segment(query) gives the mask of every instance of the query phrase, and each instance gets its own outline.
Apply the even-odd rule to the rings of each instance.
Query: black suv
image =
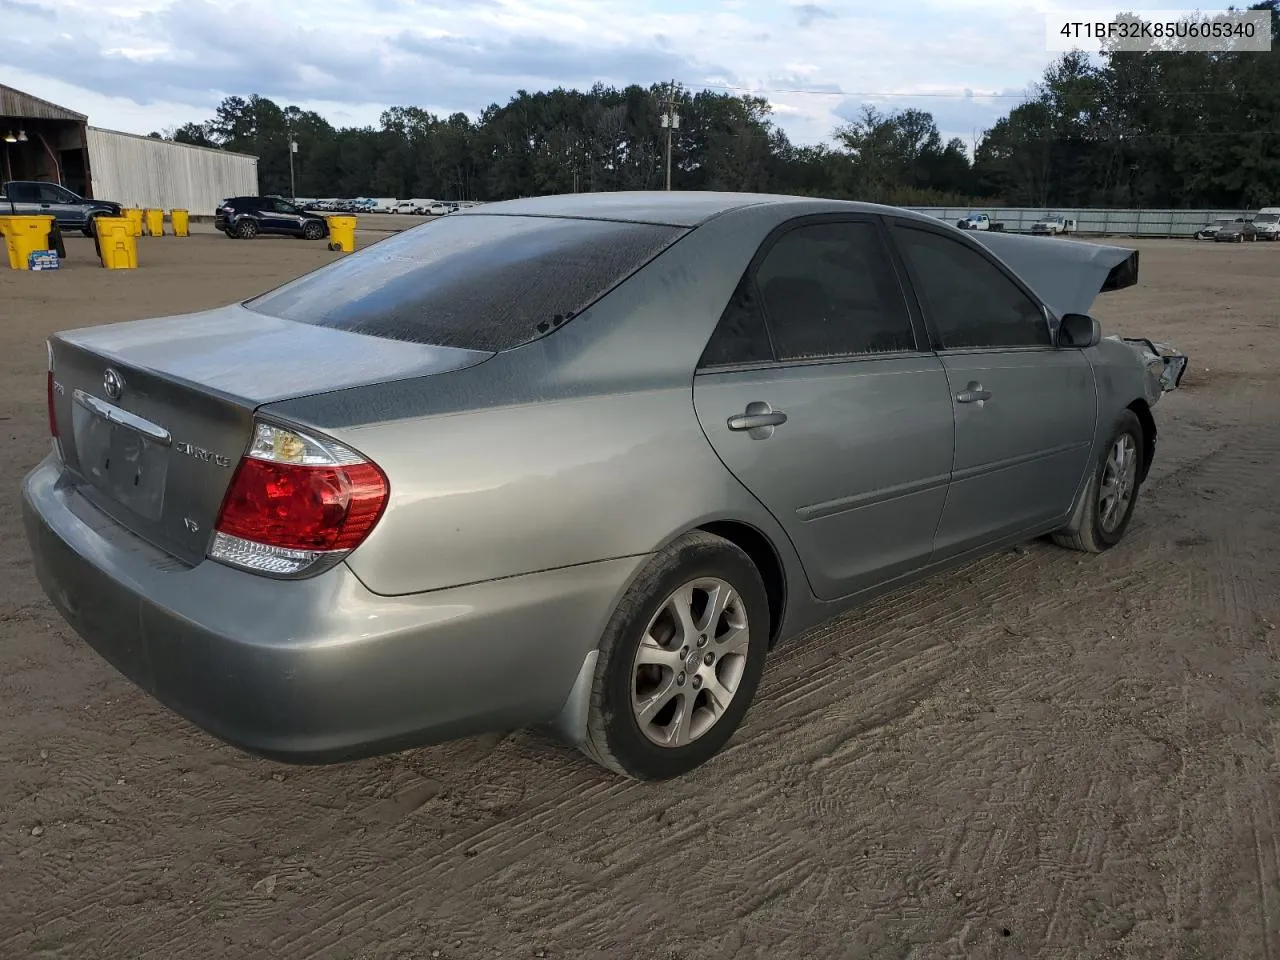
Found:
[[[328,236],[328,225],[324,217],[310,212],[282,198],[271,196],[246,196],[226,199],[220,203],[215,213],[215,227],[233,238],[251,239],[259,234],[277,234],[295,236],[310,240],[319,240]]]
[[[11,181],[0,185],[0,215],[52,215],[60,231],[78,230],[90,237],[96,236],[93,221],[97,215],[121,216],[121,205],[115,202],[86,199],[55,183],[36,181]]]

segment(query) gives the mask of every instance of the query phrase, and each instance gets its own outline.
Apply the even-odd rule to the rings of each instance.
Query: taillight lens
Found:
[[[295,576],[318,572],[345,556],[365,539],[383,513],[389,494],[389,483],[378,466],[338,443],[271,424],[258,422],[251,447],[237,467],[220,510],[209,555],[213,559],[256,572],[279,576]]]

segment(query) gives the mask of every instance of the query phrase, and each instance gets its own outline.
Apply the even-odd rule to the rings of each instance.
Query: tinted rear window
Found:
[[[685,233],[683,228],[645,224],[534,217],[467,215],[440,220],[400,233],[245,303],[252,310],[280,318],[396,340],[489,351],[512,349],[565,323]]]

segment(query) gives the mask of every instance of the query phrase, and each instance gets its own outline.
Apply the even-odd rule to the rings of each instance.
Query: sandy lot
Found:
[[[546,738],[520,731],[328,769],[285,767],[239,755],[159,707],[89,651],[54,614],[32,577],[17,510],[20,477],[46,452],[43,337],[59,328],[204,308],[249,295],[334,258],[321,244],[199,236],[141,240],[144,270],[99,271],[89,241],[70,239],[67,268],[57,274],[0,274],[0,679],[0,958],[534,958],[1162,958],[1280,958],[1280,541],[1280,244],[1223,246],[1141,241],[1143,283],[1098,301],[1108,331],[1171,339],[1194,357],[1183,389],[1160,404],[1161,448],[1126,542],[1102,558],[1088,558],[1036,542],[884,598],[777,651],[746,725],[723,756],[682,782],[646,786],[613,778]]]

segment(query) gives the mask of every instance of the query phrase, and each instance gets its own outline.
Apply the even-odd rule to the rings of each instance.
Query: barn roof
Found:
[[[87,122],[87,116],[5,85],[0,84],[0,116],[12,118],[37,119],[83,123]]]

